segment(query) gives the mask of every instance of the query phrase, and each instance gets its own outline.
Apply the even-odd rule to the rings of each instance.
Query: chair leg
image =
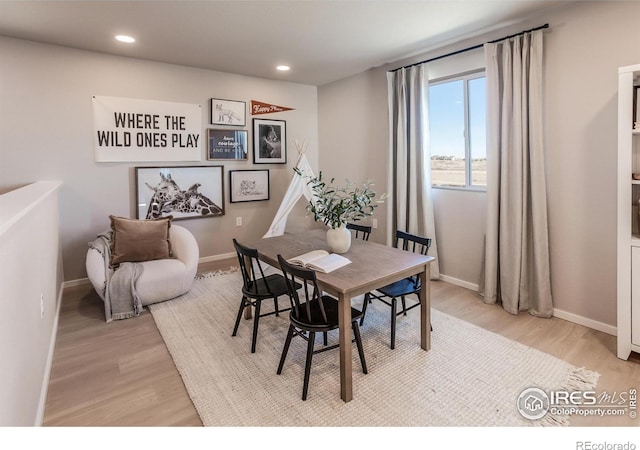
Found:
[[[315,337],[315,332],[309,332],[308,346],[307,351],[305,369],[303,387],[302,400],[306,400],[308,391],[310,372],[312,360]]]
[[[407,315],[406,302],[405,296],[401,296],[401,297],[403,312],[405,316]]]
[[[364,299],[362,310],[362,315],[360,319],[360,326],[362,326],[364,321],[365,316],[368,304],[371,302],[370,293],[366,293]]]
[[[255,314],[253,328],[252,342],[251,349],[251,353],[255,353],[257,340],[258,331],[258,327],[260,315],[261,304],[261,300],[257,299],[255,303]]]
[[[283,349],[283,350],[277,371],[277,374],[281,374],[283,367],[288,351],[294,332],[294,326],[290,325]]]
[[[363,373],[366,374],[368,373],[361,339],[361,335],[359,330],[358,321],[352,321],[352,327],[354,334],[359,355],[362,367]]]
[[[234,328],[232,334],[232,336],[236,336],[237,330],[239,326],[239,324],[241,320],[244,309],[247,305],[247,298],[243,295],[241,302],[237,316]]]
[[[397,300],[394,296],[391,301],[391,345],[390,343],[391,350],[395,348],[396,323]]]
[[[328,345],[328,341],[327,332],[323,332],[323,345],[326,346]]]
[[[278,297],[274,297],[275,315],[278,316],[279,316],[279,312]]]

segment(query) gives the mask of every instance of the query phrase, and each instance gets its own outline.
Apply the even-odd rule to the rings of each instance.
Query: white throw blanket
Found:
[[[107,322],[114,320],[124,319],[140,315],[143,310],[142,302],[136,291],[136,282],[143,272],[143,268],[142,264],[125,262],[120,264],[117,268],[113,269],[109,266],[110,255],[111,230],[98,235],[97,239],[89,243],[89,246],[99,252],[103,257],[105,264],[105,285],[103,288],[103,292],[105,307],[105,317]]]

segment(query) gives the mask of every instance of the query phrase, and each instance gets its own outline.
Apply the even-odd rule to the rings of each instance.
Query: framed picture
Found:
[[[246,125],[246,102],[212,98],[210,100],[210,123],[213,125],[221,125],[244,126]]]
[[[216,129],[208,129],[208,148],[207,159],[212,160],[247,160],[247,149],[248,132],[244,130]]]
[[[286,122],[282,120],[253,119],[254,160],[255,164],[286,164]]]
[[[223,166],[190,166],[168,167],[135,167],[136,187],[136,219],[151,219],[165,217],[171,215],[176,219],[183,219],[220,216],[224,215]]]
[[[269,170],[229,170],[230,188],[230,203],[269,200],[270,196],[269,183]]]

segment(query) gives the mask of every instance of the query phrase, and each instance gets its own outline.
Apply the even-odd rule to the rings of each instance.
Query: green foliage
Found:
[[[332,228],[338,228],[348,222],[355,222],[373,215],[375,208],[386,199],[386,193],[376,199],[376,193],[374,189],[374,184],[370,181],[364,182],[360,188],[348,180],[345,186],[340,187],[334,185],[334,177],[328,183],[323,180],[322,171],[318,176],[310,177],[308,182],[316,198],[316,202],[310,201],[306,209],[313,214],[315,221],[320,221]],[[297,167],[293,170],[300,176],[305,176]]]

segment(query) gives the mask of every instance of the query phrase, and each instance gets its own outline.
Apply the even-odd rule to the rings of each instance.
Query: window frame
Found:
[[[431,185],[432,189],[441,189],[467,191],[486,192],[488,186],[484,185],[472,185],[472,167],[470,134],[469,130],[470,126],[469,101],[469,81],[475,79],[482,78],[486,78],[486,71],[485,68],[468,72],[439,78],[433,80],[429,80],[429,87],[450,82],[463,81],[463,97],[464,119],[465,166],[465,186],[436,185],[433,181],[433,171],[431,178]]]

